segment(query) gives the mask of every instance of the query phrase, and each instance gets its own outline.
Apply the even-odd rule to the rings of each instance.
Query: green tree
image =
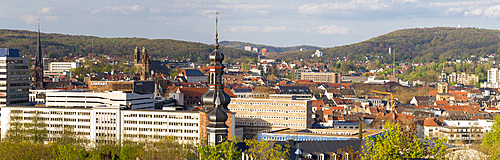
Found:
[[[218,145],[199,145],[197,146],[198,152],[200,155],[200,159],[205,160],[216,160],[220,159],[229,160],[237,160],[241,158],[241,153],[243,152],[236,147],[236,142],[232,141],[226,141]],[[205,144],[206,142],[204,139],[203,143]]]
[[[31,118],[31,121],[25,126],[29,129],[28,130],[27,134],[31,136],[30,139],[32,141],[36,143],[43,143],[47,137],[47,133],[46,124],[44,120],[40,117],[40,113],[39,111],[35,111],[35,116],[34,114]]]
[[[416,130],[414,125],[402,126],[398,123],[387,122],[383,130],[382,135],[379,135],[375,138],[371,138],[367,140],[366,148],[364,148],[364,156],[360,159],[402,159],[415,158],[438,159],[446,159],[445,154],[447,147],[444,143],[446,142],[446,139],[441,139],[430,142],[426,139],[425,141],[416,137]]]
[[[495,159],[500,159],[500,116],[498,115],[496,116],[495,116],[493,120],[494,120],[493,127],[492,125],[491,130],[487,133],[482,142],[482,146],[487,153],[493,157],[490,158]]]
[[[246,139],[245,142],[249,148],[246,152],[251,157],[255,159],[264,160],[276,160],[287,159],[289,156],[290,146],[288,145],[283,146],[279,144],[275,144],[274,142],[268,141],[264,141],[260,142],[256,139],[250,140]]]
[[[10,113],[9,127],[6,132],[6,140],[11,141],[22,141],[26,139],[26,130],[23,123],[20,121],[22,121],[22,117],[20,116],[23,111],[21,110],[12,109]]]

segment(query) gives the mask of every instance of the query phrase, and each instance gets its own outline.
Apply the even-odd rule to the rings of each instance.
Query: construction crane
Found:
[[[371,92],[378,93],[386,95],[390,95],[391,96],[390,103],[390,108],[391,106],[390,110],[392,114],[394,109],[393,94],[389,92],[378,91],[376,90],[371,90]]]

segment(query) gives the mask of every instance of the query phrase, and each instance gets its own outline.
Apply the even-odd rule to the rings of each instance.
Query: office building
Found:
[[[0,51],[0,106],[17,105],[29,105],[29,96],[30,78],[29,71],[29,58],[19,57],[19,50],[17,49],[1,48]]]
[[[337,73],[325,72],[299,72],[301,73],[296,73],[296,78],[300,80],[311,80],[314,82],[322,82],[335,83],[339,84],[342,83],[341,74]]]
[[[291,100],[269,99],[243,98],[233,98],[228,106],[230,111],[235,113],[235,126],[240,126],[244,128],[243,135],[244,139],[252,139],[257,138],[257,132],[280,128],[305,129],[311,127],[312,123],[312,102],[305,100]]]
[[[61,91],[45,92],[45,105],[48,107],[60,107],[83,108],[103,107],[118,108],[141,109],[154,109],[154,105],[155,101],[153,97],[154,95],[153,93],[145,94],[133,93],[129,93],[122,91],[101,92],[97,92],[81,90],[73,90],[71,91]]]

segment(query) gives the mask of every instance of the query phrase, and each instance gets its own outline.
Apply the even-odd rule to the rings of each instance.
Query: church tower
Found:
[[[43,78],[43,59],[41,47],[41,40],[40,27],[40,23],[38,26],[38,34],[37,47],[35,64],[34,71],[35,73],[33,82],[34,84],[35,89],[39,90],[44,89]]]
[[[142,63],[141,60],[141,52],[140,54],[139,50],[137,46],[134,51],[134,64],[136,65]]]
[[[443,67],[441,75],[437,84],[437,88],[438,90],[436,94],[436,101],[448,101],[450,96],[448,90],[449,86],[447,78]]]
[[[209,89],[202,97],[202,103],[203,103],[205,112],[207,113],[209,122],[207,126],[207,140],[209,145],[216,145],[222,143],[228,139],[228,126],[225,124],[228,119],[228,111],[227,107],[230,102],[230,96],[223,91],[224,87],[223,82],[223,71],[225,67],[222,63],[224,56],[222,52],[218,50],[219,45],[218,42],[218,33],[217,28],[218,20],[218,16],[216,16],[216,24],[215,45],[214,43],[215,50],[209,55],[210,63],[208,67],[209,71]]]
[[[142,52],[143,57],[142,62],[143,66],[142,66],[143,68],[142,69],[141,80],[149,80],[147,79],[151,78],[151,77],[150,60],[146,47],[143,47]]]

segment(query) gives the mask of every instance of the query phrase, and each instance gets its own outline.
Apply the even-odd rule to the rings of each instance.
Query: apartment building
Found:
[[[444,120],[442,124],[438,125],[432,118],[427,118],[422,126],[418,129],[420,137],[424,137],[424,136],[428,137],[432,139],[445,138],[447,139],[447,143],[451,144],[462,145],[466,144],[479,143],[483,140],[486,133],[490,131],[493,124],[494,123],[490,120]]]
[[[479,82],[478,78],[479,77],[473,74],[469,75],[468,75],[464,73],[459,74],[455,73],[453,73],[447,76],[448,82],[455,82],[459,84],[470,85],[475,85],[475,83]]]
[[[198,142],[199,137],[200,119],[200,113],[195,111],[175,111],[153,110],[121,110],[118,108],[100,107],[86,108],[70,108],[48,107],[30,107],[2,107],[1,114],[1,133],[4,137],[9,127],[9,121],[11,116],[19,116],[22,118],[21,123],[27,123],[37,113],[45,121],[48,132],[48,137],[47,141],[56,141],[61,135],[65,128],[71,127],[76,135],[80,138],[96,142],[120,141],[127,140],[135,141],[148,140],[157,140],[167,136],[171,136],[180,140],[194,143]]]
[[[271,129],[282,128],[303,129],[310,128],[312,124],[312,102],[307,100],[292,100],[270,99],[244,98],[232,98],[228,108],[230,111],[235,113],[235,125],[239,127],[243,127],[243,137],[246,139],[253,139],[257,138],[257,133]]]

